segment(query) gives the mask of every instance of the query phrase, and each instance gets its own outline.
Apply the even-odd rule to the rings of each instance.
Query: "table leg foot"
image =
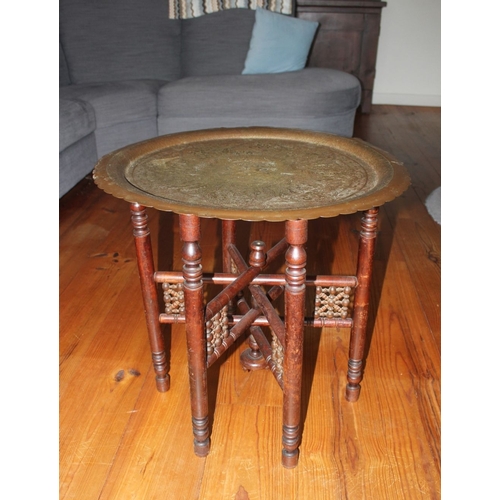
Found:
[[[249,336],[248,342],[250,347],[244,351],[240,356],[240,361],[244,370],[251,371],[259,370],[268,368],[267,362],[264,357],[260,351],[256,342],[252,336]]]
[[[283,424],[283,438],[282,463],[283,467],[290,469],[296,467],[298,463],[299,453],[299,449],[298,449],[300,437],[300,426],[291,427]]]
[[[295,468],[298,464],[298,451],[294,454],[290,455],[286,450],[283,450],[282,455],[282,465],[284,468],[291,469]]]
[[[358,401],[360,393],[360,386],[356,387],[352,387],[348,384],[346,387],[346,400],[349,402],[353,403]]]
[[[194,444],[194,452],[196,456],[201,457],[205,457],[209,454],[210,448],[209,425],[209,421],[208,416],[202,419],[192,418],[193,429],[193,433],[195,437],[193,444]]]
[[[249,371],[253,371],[262,369],[266,369],[268,366],[264,358],[260,352],[256,352],[249,348],[244,351],[240,356],[240,361],[244,370]]]
[[[170,377],[167,371],[167,367],[165,350],[160,352],[153,352],[152,355],[153,365],[156,375],[156,384],[158,392],[167,392],[170,388]]]
[[[197,457],[204,458],[208,456],[210,449],[210,442],[209,438],[206,442],[200,443],[199,443],[195,441],[194,448],[194,452]]]
[[[346,388],[346,399],[350,402],[356,402],[359,398],[361,388],[360,383],[362,376],[362,360],[348,360],[348,371],[347,375],[348,381]]]
[[[170,388],[170,377],[168,376],[164,378],[160,378],[156,377],[156,385],[158,392],[167,392]]]

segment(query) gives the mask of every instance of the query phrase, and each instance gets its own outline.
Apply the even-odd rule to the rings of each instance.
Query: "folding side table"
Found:
[[[346,394],[348,401],[357,401],[360,390],[378,212],[378,207],[400,195],[410,185],[409,177],[404,167],[390,155],[362,141],[324,133],[264,127],[202,130],[163,136],[131,145],[104,156],[97,164],[93,175],[98,186],[105,191],[130,203],[142,292],[158,391],[170,389],[165,350],[160,327],[162,323],[185,323],[187,342],[195,455],[206,456],[210,447],[207,384],[207,370],[243,333],[248,332],[250,348],[242,354],[242,364],[248,369],[269,368],[283,392],[282,465],[288,468],[296,467],[302,425],[300,417],[304,325],[316,327],[346,327],[351,329]],[[351,276],[306,276],[307,220],[353,213],[362,211],[357,273]],[[183,271],[155,270],[145,207],[178,213],[182,248]],[[248,264],[235,246],[236,220],[285,222],[284,238],[268,250],[262,241],[251,242]],[[222,221],[223,268],[221,273],[203,273],[200,243],[200,218],[216,218]],[[315,286],[315,309],[312,317],[305,317],[305,286]],[[266,267],[284,254],[286,266],[285,274],[265,274]],[[208,283],[222,285],[222,291],[204,304],[204,286]],[[284,316],[280,316],[272,302],[284,293]],[[161,283],[166,311],[160,313],[157,292]],[[262,326],[270,327],[270,334],[263,331]]]

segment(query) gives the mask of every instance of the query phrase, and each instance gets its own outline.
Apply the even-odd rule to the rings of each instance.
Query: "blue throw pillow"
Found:
[[[279,73],[304,69],[313,39],[319,23],[300,19],[269,11],[261,8],[257,8],[249,49],[242,74]]]

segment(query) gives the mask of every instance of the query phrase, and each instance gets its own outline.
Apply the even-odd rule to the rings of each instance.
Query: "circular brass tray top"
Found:
[[[403,192],[410,184],[410,179],[403,165],[390,155],[358,139],[352,139],[324,133],[265,127],[214,129],[179,133],[162,136],[122,148],[101,158],[94,169],[93,176],[97,185],[106,192],[124,200],[160,210],[209,218],[277,221],[335,216],[370,209],[392,200]]]

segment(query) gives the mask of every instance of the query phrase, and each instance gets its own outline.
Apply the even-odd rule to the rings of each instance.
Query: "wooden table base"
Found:
[[[131,207],[133,229],[147,324],[158,391],[165,392],[170,388],[165,349],[160,327],[161,323],[184,322],[186,330],[192,418],[195,455],[205,457],[210,449],[207,370],[245,331],[249,334],[249,349],[242,354],[242,364],[245,369],[269,368],[283,391],[282,463],[285,468],[294,468],[298,462],[298,448],[301,436],[301,399],[304,326],[338,326],[351,328],[346,397],[351,402],[358,400],[363,367],[369,299],[377,225],[378,207],[365,211],[362,219],[358,257],[358,268],[355,276],[306,276],[307,219],[285,221],[285,237],[267,252],[263,241],[252,242],[248,265],[235,247],[236,221],[222,220],[223,274],[203,274],[200,242],[200,217],[193,215],[179,215],[183,267],[182,272],[155,271],[145,207],[134,202]],[[270,263],[285,253],[286,269],[284,275],[265,275],[264,270]],[[314,317],[306,318],[305,305],[307,285],[316,287],[316,305]],[[203,298],[203,285],[207,282],[225,285],[222,291],[205,305]],[[284,293],[285,303],[284,319],[280,317],[271,302]],[[157,288],[160,282],[164,291],[165,313],[159,313]],[[270,343],[260,326],[270,326],[273,338]],[[253,300],[248,304],[242,293],[247,287]],[[352,317],[349,311],[353,296]],[[271,286],[266,293],[262,285]]]

